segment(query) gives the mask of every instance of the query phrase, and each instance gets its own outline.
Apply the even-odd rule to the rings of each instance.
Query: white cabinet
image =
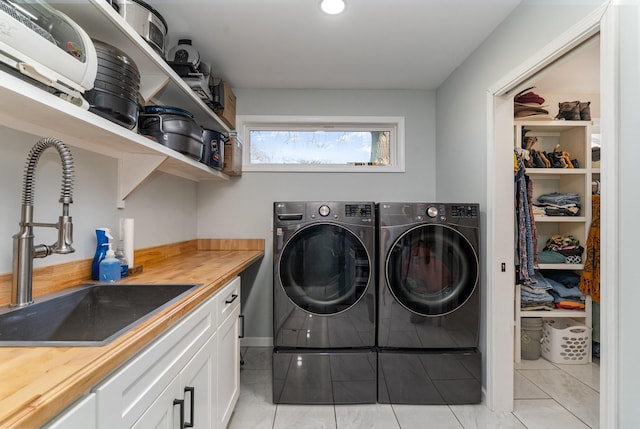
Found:
[[[217,393],[215,384],[217,367],[216,362],[216,353],[217,337],[215,333],[205,344],[181,372],[156,399],[133,426],[134,429],[160,428],[171,429],[185,427],[192,427],[200,429],[215,429],[216,413],[216,403]]]
[[[571,235],[578,239],[581,245],[585,246],[591,221],[591,148],[590,121],[539,121],[515,121],[515,147],[522,147],[523,129],[528,130],[526,137],[535,137],[537,141],[532,148],[546,152],[552,152],[557,147],[569,153],[569,157],[578,161],[578,168],[527,168],[526,173],[533,182],[533,202],[541,195],[554,192],[567,193],[576,193],[580,196],[581,208],[579,216],[558,216],[538,215],[534,216],[535,226],[537,233],[537,250],[538,256],[550,237],[557,234],[565,236]],[[587,297],[584,310],[568,310],[556,309],[549,311],[529,311],[521,309],[520,290],[517,285],[515,305],[515,360],[519,363],[521,350],[520,333],[522,317],[566,317],[583,319],[586,326],[591,327],[591,298]],[[539,263],[538,268],[546,270],[568,270],[579,271],[584,268],[584,264],[552,263]]]
[[[218,308],[218,316],[219,324],[217,332],[218,338],[218,413],[218,428],[226,428],[239,396],[240,384],[240,355],[239,332],[240,298],[240,279],[238,278],[229,284],[219,293]]]
[[[222,288],[211,298],[196,308],[169,331],[148,346],[95,388],[97,429],[128,428],[173,428],[192,427],[202,429],[226,428],[239,395],[239,364],[240,360],[238,332],[240,307],[240,278],[236,277]]]
[[[171,429],[182,428],[180,421],[180,413],[176,411],[176,399],[181,395],[179,379],[175,378],[162,392],[142,415],[138,421],[132,427],[132,429],[145,429],[149,428],[162,429]]]
[[[0,125],[40,136],[53,136],[61,139],[70,145],[119,159],[118,181],[119,205],[123,207],[125,198],[155,169],[195,181],[212,179],[228,180],[228,176],[151,140],[59,98],[31,84],[4,71],[0,71]],[[145,102],[149,102],[180,107],[192,113],[196,121],[203,127],[226,133],[230,130],[207,105],[201,101],[189,87],[105,0],[90,0],[82,2],[64,0],[53,2],[54,7],[66,14],[83,28],[91,37],[118,47],[133,59],[141,74],[141,94]]]
[[[97,420],[99,429],[132,427],[162,393],[173,379],[175,379],[215,332],[216,328],[216,295],[195,309],[168,332],[147,347],[95,389],[97,396]],[[182,398],[182,393],[178,392],[177,400]]]
[[[75,429],[79,428],[88,429],[96,429],[96,423],[95,419],[96,409],[96,403],[95,394],[91,393],[78,401],[58,416],[43,426],[42,429]]]
[[[217,383],[218,373],[218,333],[216,332],[183,370],[180,375],[182,396],[184,401],[184,422],[191,424],[184,426],[202,429],[211,429],[216,428],[217,413],[216,406],[218,399]],[[222,369],[226,371],[233,371],[232,367]]]

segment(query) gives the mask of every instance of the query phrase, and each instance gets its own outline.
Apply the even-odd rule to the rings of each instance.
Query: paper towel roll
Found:
[[[125,218],[121,220],[121,238],[124,244],[124,251],[130,268],[134,266],[134,218]]]

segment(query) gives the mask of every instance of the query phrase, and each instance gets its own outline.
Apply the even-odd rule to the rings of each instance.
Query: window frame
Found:
[[[394,116],[308,116],[286,115],[237,115],[236,120],[244,148],[242,158],[243,172],[334,172],[366,173],[405,172],[405,130],[404,117]],[[250,164],[250,130],[261,127],[285,131],[306,128],[313,130],[354,127],[356,128],[381,127],[389,128],[391,135],[390,153],[391,163],[387,165],[324,164]]]

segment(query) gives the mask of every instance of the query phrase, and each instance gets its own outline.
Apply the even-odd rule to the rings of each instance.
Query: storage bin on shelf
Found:
[[[591,328],[588,327],[572,319],[566,318],[550,318],[544,320],[543,327],[543,335],[541,349],[542,356],[553,363],[562,364],[581,364],[588,363],[591,350]]]

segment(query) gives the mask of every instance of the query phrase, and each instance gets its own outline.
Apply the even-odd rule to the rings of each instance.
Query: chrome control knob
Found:
[[[329,206],[325,205],[321,205],[319,209],[319,214],[323,217],[325,217],[329,215],[331,211]]]
[[[437,207],[433,206],[429,206],[431,207],[428,207],[426,213],[430,218],[434,218],[438,215],[438,211]]]

